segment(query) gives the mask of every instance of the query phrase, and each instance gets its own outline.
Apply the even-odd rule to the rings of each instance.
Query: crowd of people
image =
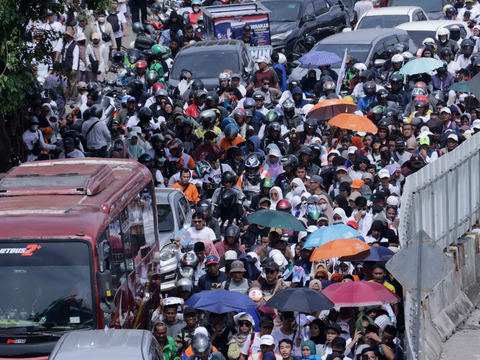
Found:
[[[335,282],[376,281],[402,297],[403,291],[399,283],[386,271],[384,263],[310,260],[313,248],[303,247],[308,236],[322,227],[344,224],[360,232],[363,241],[372,246],[383,246],[395,252],[399,249],[398,231],[402,189],[407,177],[453,150],[480,130],[479,102],[471,93],[448,90],[453,84],[473,78],[480,70],[480,56],[477,52],[478,25],[472,39],[460,39],[460,28],[442,29],[436,39],[425,39],[417,55],[407,52],[404,44],[388,47],[382,56],[385,62],[380,69],[347,56],[346,75],[338,74],[328,65],[310,69],[302,80],[288,80],[284,56],[273,51],[270,58],[256,58],[257,69],[248,83],[228,69],[228,64],[219,64],[219,87],[208,92],[200,78],[186,68],[182,71],[178,87],[167,89],[168,72],[181,46],[200,40],[186,20],[172,12],[159,41],[135,67],[136,77],[127,83],[127,92],[114,116],[109,119],[99,101],[103,96],[97,80],[104,80],[111,68],[111,59],[120,48],[130,20],[124,2],[113,1],[113,9],[85,13],[74,0],[75,10],[62,17],[50,12],[41,24],[32,24],[32,48],[50,42],[52,72],[45,78],[43,87],[53,90],[29,105],[23,162],[53,159],[96,157],[137,160],[150,169],[156,187],[180,188],[194,209],[189,245],[176,244],[180,266],[175,289],[168,293],[152,316],[153,332],[163,350],[165,359],[272,360],[402,359],[403,303],[357,308],[344,307],[308,314],[308,323],[299,328],[297,313],[277,311],[263,306],[267,300],[287,287],[306,287],[320,292]],[[327,118],[313,118],[308,112],[320,101],[342,98],[358,106],[355,114],[367,117],[379,130],[375,133],[365,133],[329,126]],[[259,304],[253,312],[219,314],[199,311],[183,304],[196,292],[218,289],[241,292]],[[260,210],[287,212],[305,224],[306,231],[296,232],[249,223],[247,215]],[[407,76],[398,74],[403,65],[417,56],[441,59],[444,65],[429,72]],[[445,19],[468,16],[479,3],[467,0],[445,8]],[[194,2],[193,23],[202,22],[198,4]],[[244,42],[249,43],[251,29],[246,28]],[[51,30],[60,36],[53,39],[44,35]],[[131,2],[138,20],[138,4]],[[66,104],[74,108],[69,114]]]

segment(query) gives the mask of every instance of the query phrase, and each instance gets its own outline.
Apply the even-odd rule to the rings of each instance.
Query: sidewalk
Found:
[[[480,359],[480,348],[479,344],[480,334],[480,309],[477,309],[470,315],[465,324],[460,325],[456,333],[443,345],[442,360]]]

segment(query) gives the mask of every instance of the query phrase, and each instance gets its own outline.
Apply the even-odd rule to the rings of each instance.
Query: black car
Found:
[[[290,61],[294,52],[298,53],[303,47],[303,42],[307,36],[312,36],[318,41],[332,34],[342,31],[353,17],[353,0],[347,0],[343,1],[335,0],[266,0],[261,3],[270,10],[269,16],[271,39],[272,45],[275,50],[284,53]]]

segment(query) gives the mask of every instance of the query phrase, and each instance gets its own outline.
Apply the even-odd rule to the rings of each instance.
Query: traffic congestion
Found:
[[[103,8],[89,8],[83,0],[60,1],[25,29],[30,54],[44,54],[27,65],[36,84],[22,110],[21,144],[10,155],[11,169],[0,175],[0,359],[52,359],[275,360],[403,360],[405,332],[404,289],[384,266],[400,249],[399,233],[402,192],[407,178],[455,149],[480,131],[480,24],[480,4],[475,0],[459,0],[453,4],[430,0],[418,4],[408,0],[214,0],[112,0]],[[17,127],[11,114],[3,114],[7,130]]]

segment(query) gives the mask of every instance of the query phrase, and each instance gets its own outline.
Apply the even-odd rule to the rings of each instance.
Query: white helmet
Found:
[[[437,47],[436,41],[433,38],[429,37],[425,39],[424,39],[422,43],[424,47],[427,46],[429,46],[433,48],[433,51],[436,51]]]
[[[403,66],[404,59],[402,55],[398,54],[394,55],[391,59],[391,61],[392,65],[394,63],[402,63]]]
[[[279,55],[279,63],[283,65],[285,65],[287,63],[287,59],[285,55],[282,53],[277,54]]]
[[[400,55],[405,59],[403,60],[408,61],[414,57],[410,52],[404,52]]]
[[[353,65],[353,69],[356,70],[358,70],[360,72],[367,70],[367,68],[365,64],[361,63],[357,63]]]
[[[438,31],[437,38],[440,42],[440,36],[446,36],[447,38],[447,42],[448,40],[450,35],[450,31],[446,28],[442,28]]]

